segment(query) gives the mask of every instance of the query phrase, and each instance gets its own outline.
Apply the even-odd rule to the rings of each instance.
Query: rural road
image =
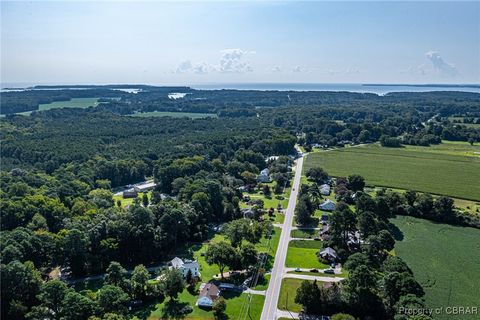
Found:
[[[279,298],[282,281],[283,276],[285,272],[285,263],[292,226],[297,198],[302,173],[303,161],[303,156],[297,159],[297,160],[293,184],[287,208],[285,212],[285,219],[282,230],[277,251],[276,251],[274,264],[272,269],[270,283],[267,290],[265,301],[261,316],[261,320],[273,320],[277,318],[277,303]]]

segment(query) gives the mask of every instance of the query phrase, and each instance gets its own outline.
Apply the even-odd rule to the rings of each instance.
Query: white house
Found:
[[[326,201],[319,205],[319,209],[321,210],[328,211],[333,211],[335,208],[335,203],[329,199],[326,200]]]
[[[215,300],[217,300],[220,296],[220,291],[218,287],[214,284],[212,283],[206,283],[208,284],[203,283],[200,288],[200,292],[199,297],[197,300],[197,305],[200,307],[209,308],[213,307]]]
[[[156,183],[152,180],[148,181],[147,181],[139,183],[134,185],[134,190],[137,192],[146,192],[153,189],[156,185]]]
[[[326,195],[326,196],[330,195],[330,185],[326,184],[322,184],[320,187],[320,191],[321,195]]]
[[[188,271],[190,271],[193,277],[199,277],[200,275],[199,269],[199,265],[197,261],[187,260],[183,261],[183,260],[177,257],[171,260],[171,262],[172,268],[177,269],[182,273],[183,277],[187,277]]]
[[[337,258],[338,257],[336,251],[330,247],[324,248],[326,249],[321,250],[319,254],[321,258],[331,261],[335,261]]]
[[[263,169],[257,177],[257,182],[265,183],[270,182],[271,182],[271,179],[269,175],[269,171],[267,167],[266,169]]]

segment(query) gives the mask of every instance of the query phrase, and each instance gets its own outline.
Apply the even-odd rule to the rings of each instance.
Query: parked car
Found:
[[[317,269],[311,269],[310,272],[315,273],[319,273],[319,270]]]
[[[300,272],[302,270],[300,268],[296,268],[295,271],[296,272]]]
[[[318,237],[315,237],[314,240],[316,241],[320,241],[322,240]]]
[[[323,271],[325,272],[323,273],[330,274],[335,274],[335,271],[332,269],[327,269]]]

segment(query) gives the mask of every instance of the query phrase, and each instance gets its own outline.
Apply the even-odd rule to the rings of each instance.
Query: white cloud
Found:
[[[191,62],[190,60],[186,60],[182,62],[181,62],[177,68],[175,72],[178,73],[183,73],[191,71],[193,67]]]
[[[295,66],[292,70],[292,72],[299,73],[309,72],[308,71],[308,69],[302,66],[296,65],[298,66]]]
[[[282,72],[283,70],[281,66],[274,66],[269,70],[272,72]]]
[[[425,52],[425,57],[430,60],[435,70],[440,73],[444,75],[453,76],[455,76],[458,72],[455,66],[455,65],[445,61],[440,55],[439,52],[435,51],[430,51],[426,53]]]
[[[238,48],[236,49],[226,49],[219,51],[222,55],[218,65],[202,62],[193,64],[190,60],[186,60],[179,64],[174,73],[183,73],[206,74],[213,72],[224,73],[244,73],[253,71],[253,69],[248,61],[245,61],[245,56],[255,54],[255,51],[246,51]]]
[[[245,51],[241,49],[235,48],[237,49],[225,49],[220,51],[222,55],[218,69],[218,72],[225,73],[242,73],[249,72],[253,71],[253,69],[248,61],[244,61],[244,57],[248,55],[255,54],[255,51]]]

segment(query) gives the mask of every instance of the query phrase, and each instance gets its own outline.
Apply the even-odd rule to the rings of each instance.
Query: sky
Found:
[[[480,2],[356,1],[352,2],[244,1],[176,2],[80,1],[1,1],[1,83],[14,83],[98,84],[107,83],[183,84],[280,82],[289,83],[480,83]]]

